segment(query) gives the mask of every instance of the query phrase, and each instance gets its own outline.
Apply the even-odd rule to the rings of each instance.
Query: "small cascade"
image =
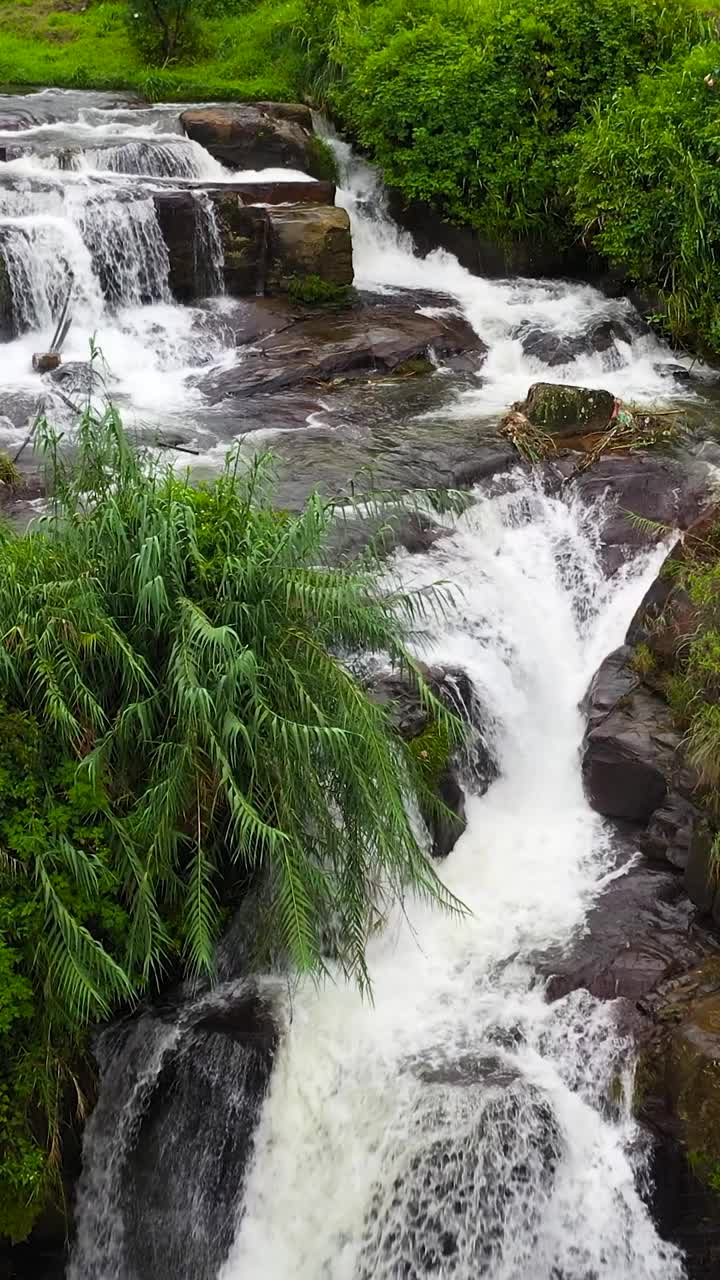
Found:
[[[158,223],[154,204],[149,196],[121,200],[92,197],[83,205],[79,219],[81,234],[91,253],[104,295],[111,306],[138,305],[154,302],[170,302],[168,251]]]
[[[274,993],[261,998],[251,983],[227,982],[212,992],[146,1012],[104,1032],[96,1046],[102,1081],[101,1095],[86,1132],[75,1245],[67,1280],[158,1280],[162,1275],[178,1280],[214,1280],[231,1245],[253,1133],[270,1076],[278,1034],[273,1014]]]

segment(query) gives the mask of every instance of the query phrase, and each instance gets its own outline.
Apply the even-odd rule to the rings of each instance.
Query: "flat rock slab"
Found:
[[[250,353],[234,368],[212,374],[200,384],[200,388],[214,404],[226,398],[238,398],[274,392],[306,382],[325,382],[342,375],[355,376],[361,373],[388,374],[412,360],[427,359],[431,352],[441,358],[472,351],[479,367],[487,349],[466,321],[458,316],[425,316],[398,306],[395,310],[381,309],[377,315],[372,307],[350,312],[326,313],[304,319],[265,339],[260,350]]]

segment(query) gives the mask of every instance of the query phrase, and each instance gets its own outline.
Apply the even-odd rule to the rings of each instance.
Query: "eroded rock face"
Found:
[[[237,170],[256,170],[275,167],[285,167],[300,170],[314,176],[326,176],[318,172],[317,151],[313,144],[312,119],[308,108],[300,104],[255,103],[191,109],[182,113],[181,122],[188,136],[202,145],[216,159],[229,168]]]
[[[223,276],[226,293],[235,296],[252,295],[264,292],[267,270],[269,227],[267,210],[257,207],[246,207],[238,197],[233,195],[223,195],[215,202],[218,225],[223,247]]]
[[[269,209],[270,255],[269,286],[284,290],[292,276],[319,275],[323,280],[338,286],[349,286],[353,280],[352,245],[349,216],[345,210],[338,207],[323,208],[302,206],[293,207],[280,206]]]

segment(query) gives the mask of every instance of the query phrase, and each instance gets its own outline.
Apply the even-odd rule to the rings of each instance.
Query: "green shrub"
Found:
[[[631,6],[626,0],[522,0],[463,3],[458,0],[373,0],[361,6],[348,0],[305,0],[305,11],[296,31],[306,50],[314,86],[342,123],[382,166],[386,180],[408,200],[428,201],[456,221],[466,222],[503,241],[518,236],[562,241],[571,234],[564,222],[568,202],[557,173],[569,130],[594,99],[607,96],[708,29],[692,0],[644,0]]]
[[[269,903],[259,964],[280,956],[299,970],[322,971],[330,955],[365,987],[365,941],[392,898],[411,890],[454,910],[459,906],[438,879],[408,816],[407,797],[429,812],[438,742],[446,757],[463,728],[435,699],[404,643],[438,593],[405,593],[389,582],[371,552],[360,562],[332,569],[324,556],[337,517],[333,505],[313,497],[300,515],[272,509],[267,458],[243,472],[234,453],[217,483],[198,489],[130,447],[114,409],[82,417],[73,462],[61,458],[58,437],[43,423],[37,439],[47,452],[53,498],[50,513],[22,536],[6,528],[0,537],[0,1040],[0,1236],[23,1237],[59,1181],[61,1132],[73,1111],[85,1113],[87,1026],[132,1003],[170,971],[211,977],[219,932],[254,880],[262,877]],[[372,701],[341,655],[384,652],[415,684],[434,724],[427,756],[394,735],[388,710]]]
[[[287,286],[288,295],[293,301],[313,306],[333,305],[340,306],[347,305],[351,298],[353,292],[349,286],[340,286],[326,280],[316,274],[310,274],[305,276],[294,275],[288,279]]]
[[[717,353],[720,346],[720,79],[710,87],[705,81],[720,63],[720,44],[714,43],[697,48],[684,60],[642,80],[635,91],[621,90],[610,105],[595,110],[587,124],[576,132],[574,149],[566,167],[566,182],[572,186],[576,220],[595,247],[626,270],[630,278],[659,292],[667,330],[681,341],[698,342]]]
[[[148,64],[161,64],[183,59],[192,59],[200,48],[202,33],[200,22],[203,6],[197,4],[195,0],[127,0],[127,25],[131,42]]]

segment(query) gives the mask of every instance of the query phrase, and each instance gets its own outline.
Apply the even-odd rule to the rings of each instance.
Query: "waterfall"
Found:
[[[611,1006],[580,992],[549,1006],[534,970],[533,955],[572,936],[614,862],[610,839],[583,797],[578,759],[583,726],[578,704],[600,658],[618,642],[660,558],[641,559],[610,585],[601,570],[594,533],[598,514],[519,481],[510,494],[478,501],[451,538],[404,566],[412,585],[442,577],[453,585],[456,603],[428,637],[422,656],[465,666],[490,714],[501,775],[484,796],[469,799],[467,832],[442,868],[443,880],[470,910],[466,919],[452,918],[414,902],[397,911],[371,949],[372,1005],[336,975],[319,990],[310,981],[297,984],[258,1132],[235,1243],[220,1280],[428,1280],[435,1278],[506,1280],[679,1280],[684,1271],[675,1250],[660,1241],[636,1187],[642,1159],[630,1110],[632,1065]]]
[[[444,881],[469,909],[462,919],[410,900],[397,909],[370,946],[371,1004],[337,972],[322,984],[258,976],[251,985],[223,982],[211,996],[191,997],[103,1033],[101,1099],[87,1129],[72,1280],[267,1280],[519,1280],[683,1280],[679,1253],[659,1239],[638,1190],[645,1167],[631,1108],[633,1060],[610,1005],[579,991],[548,1005],[534,962],[538,953],[571,939],[615,866],[611,839],[583,796],[578,758],[584,722],[577,706],[599,661],[617,644],[663,553],[655,551],[606,580],[596,539],[601,514],[569,495],[554,498],[520,474],[503,493],[480,495],[448,536],[425,555],[400,558],[395,565],[414,586],[445,578],[455,601],[424,637],[419,656],[466,669],[486,714],[500,775],[485,794],[468,797],[468,830],[441,869]],[[225,1035],[234,1019],[243,1030],[237,1041]],[[251,998],[253,1015],[235,1011]]]
[[[529,384],[541,380],[610,390],[621,398],[649,402],[666,400],[673,391],[662,371],[669,352],[644,322],[628,299],[606,297],[591,285],[516,277],[496,281],[473,275],[448,251],[437,250],[422,258],[416,253],[411,235],[401,230],[388,213],[387,196],[376,170],[356,157],[351,148],[320,121],[335,152],[341,176],[337,202],[348,210],[352,226],[356,287],[382,290],[409,289],[426,295],[425,306],[433,306],[432,293],[438,294],[462,313],[489,348],[479,387],[462,393],[455,407],[459,416],[503,414],[514,401],[524,398]],[[567,344],[567,359],[550,366],[524,349],[531,333],[580,340]],[[601,351],[581,341],[600,324],[608,336]],[[690,368],[693,361],[672,355],[675,366]]]

